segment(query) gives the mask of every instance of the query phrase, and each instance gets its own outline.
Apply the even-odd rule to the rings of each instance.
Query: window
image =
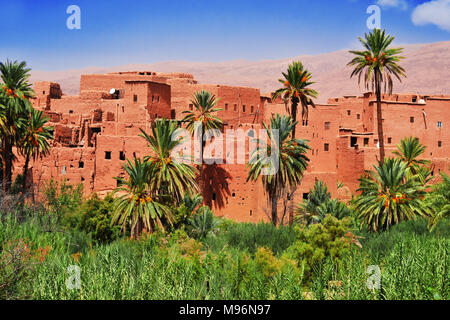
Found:
[[[364,145],[366,148],[369,144],[369,138],[364,138]]]
[[[309,194],[310,193],[303,193],[303,200],[308,200]]]
[[[155,98],[154,94],[153,96],[152,94],[152,102],[154,102]]]
[[[414,117],[410,117],[410,123],[414,123]]]
[[[124,161],[125,159],[125,152],[124,151],[120,151],[120,153],[119,157],[121,161]]]
[[[347,110],[347,115],[350,116],[351,114],[351,110]]]
[[[133,96],[133,102],[137,102],[138,101],[138,97],[135,93]]]
[[[442,128],[442,123],[443,122],[439,121],[438,120],[437,125],[438,128]]]
[[[253,213],[251,209],[250,211],[250,215],[251,217]]]
[[[357,114],[357,119],[360,120],[361,116],[360,114]]]
[[[237,104],[235,104],[234,106],[234,110],[236,113],[237,109]]]
[[[325,122],[324,124],[324,128],[325,130],[329,130],[330,128],[330,122]]]
[[[75,112],[73,110],[69,110],[69,114],[73,114]]]
[[[412,100],[413,103],[416,103],[417,101],[417,97],[413,97]]]
[[[235,197],[235,193],[232,193],[232,197]]]
[[[392,138],[390,137],[388,137],[387,143],[390,144],[392,144]]]
[[[254,113],[254,106],[251,106],[251,108],[250,112],[253,113]]]
[[[324,151],[329,151],[329,145],[330,144],[326,143],[324,145]]]
[[[158,96],[157,99],[157,103],[161,102],[160,101],[160,96]]]
[[[351,143],[351,147],[355,147],[357,144],[357,139],[358,141],[357,137],[351,137],[350,141]]]
[[[442,147],[442,141],[438,141],[438,147]]]
[[[228,104],[225,104],[225,111],[228,111]]]
[[[245,113],[246,111],[246,107],[244,104],[242,107],[242,112]]]
[[[80,168],[84,168],[84,162],[82,161],[80,161],[78,167]]]
[[[308,126],[308,120],[303,120],[302,122],[302,126],[305,126],[303,127]]]
[[[193,110],[193,104],[189,104],[189,108],[192,112]]]
[[[43,95],[45,95],[45,91],[43,91]]]
[[[212,200],[215,201],[216,199],[216,193],[213,193],[212,196]]]
[[[110,160],[111,160],[111,151],[105,151],[105,159]]]

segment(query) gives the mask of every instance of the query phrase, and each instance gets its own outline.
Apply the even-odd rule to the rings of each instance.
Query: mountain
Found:
[[[318,102],[323,104],[328,98],[349,95],[359,95],[365,91],[363,86],[359,89],[356,78],[350,80],[351,67],[346,66],[352,56],[348,51],[344,50],[325,54],[301,56],[287,59],[255,61],[240,60],[215,63],[206,63],[175,61],[141,65],[133,64],[118,67],[104,68],[94,67],[75,70],[57,71],[52,72],[44,71],[33,71],[31,81],[52,81],[60,83],[64,94],[77,94],[79,90],[80,74],[103,73],[119,71],[144,70],[149,70],[157,72],[178,72],[191,73],[201,83],[207,83],[253,87],[260,88],[263,93],[271,92],[279,86],[278,79],[291,61],[300,59],[308,70],[313,73],[314,88],[319,91],[320,95]],[[437,94],[450,94],[450,41],[437,43],[404,45],[404,56],[407,58],[400,63],[406,69],[408,78],[401,83],[395,81],[394,86],[395,92]]]

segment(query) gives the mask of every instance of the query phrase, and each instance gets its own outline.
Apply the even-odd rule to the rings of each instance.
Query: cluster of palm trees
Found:
[[[35,95],[28,80],[30,74],[25,62],[10,61],[8,60],[4,63],[0,63],[0,166],[1,170],[0,177],[0,181],[4,193],[10,192],[12,185],[13,169],[13,165],[16,160],[18,155],[14,153],[15,148],[19,154],[25,158],[25,163],[22,175],[22,193],[27,194],[27,183],[28,169],[30,161],[48,155],[50,148],[50,141],[53,137],[53,128],[47,125],[48,118],[44,116],[43,112],[33,108],[29,100]]]

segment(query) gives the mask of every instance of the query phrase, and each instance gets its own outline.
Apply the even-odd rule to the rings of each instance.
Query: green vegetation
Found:
[[[327,216],[322,224],[294,227],[276,227],[272,224],[242,224],[224,220],[216,231],[198,240],[189,237],[181,228],[169,233],[155,233],[134,241],[124,237],[105,241],[93,240],[89,234],[94,224],[81,223],[71,229],[64,221],[40,221],[39,216],[46,214],[47,210],[26,208],[19,212],[1,214],[0,241],[3,245],[0,255],[0,297],[4,299],[22,298],[39,299],[331,299],[450,299],[448,280],[450,225],[448,219],[443,219],[430,234],[425,219],[400,223],[384,233],[367,233],[349,229],[348,221]],[[81,271],[81,290],[70,290],[65,286],[69,275],[67,267],[72,265],[79,266]],[[369,275],[366,268],[375,264],[381,268],[381,289],[369,290],[366,285]],[[86,215],[86,208],[97,206],[89,199],[78,214]],[[106,199],[100,207],[108,208],[110,200]],[[48,232],[49,227],[59,232]],[[355,245],[358,238],[362,247]]]

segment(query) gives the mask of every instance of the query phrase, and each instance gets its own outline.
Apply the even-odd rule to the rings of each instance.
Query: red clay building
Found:
[[[55,129],[55,138],[50,156],[33,164],[29,179],[42,189],[43,182],[52,178],[58,180],[64,179],[73,184],[83,183],[86,194],[94,192],[104,195],[117,187],[115,177],[125,175],[122,167],[126,159],[148,155],[149,151],[144,140],[138,136],[140,127],[148,132],[152,122],[157,118],[181,119],[185,110],[194,109],[191,100],[194,93],[203,89],[211,92],[220,99],[218,105],[222,110],[217,113],[226,125],[224,129],[242,129],[251,135],[252,129],[260,129],[263,121],[268,122],[273,114],[287,112],[284,104],[271,101],[270,97],[261,95],[259,89],[227,86],[197,84],[192,75],[179,73],[165,74],[143,71],[114,73],[103,75],[82,75],[79,96],[64,96],[58,83],[37,82],[34,87],[36,94],[33,104],[37,108],[45,111]],[[310,164],[302,182],[294,196],[294,204],[306,196],[316,180],[324,180],[333,196],[348,200],[357,188],[359,175],[374,165],[378,154],[376,124],[376,105],[374,96],[368,93],[361,97],[330,98],[327,105],[320,105],[310,111],[308,121],[298,121],[297,136],[310,141]],[[383,111],[387,156],[391,153],[403,137],[416,135],[427,147],[425,158],[432,160],[434,174],[449,172],[450,160],[449,144],[450,132],[444,129],[449,123],[450,96],[425,96],[413,94],[383,96]],[[241,221],[256,222],[269,219],[269,206],[261,184],[246,182],[248,170],[246,165],[234,162],[207,166],[204,198],[214,209],[217,215]],[[338,181],[342,182],[344,187],[337,190]]]

